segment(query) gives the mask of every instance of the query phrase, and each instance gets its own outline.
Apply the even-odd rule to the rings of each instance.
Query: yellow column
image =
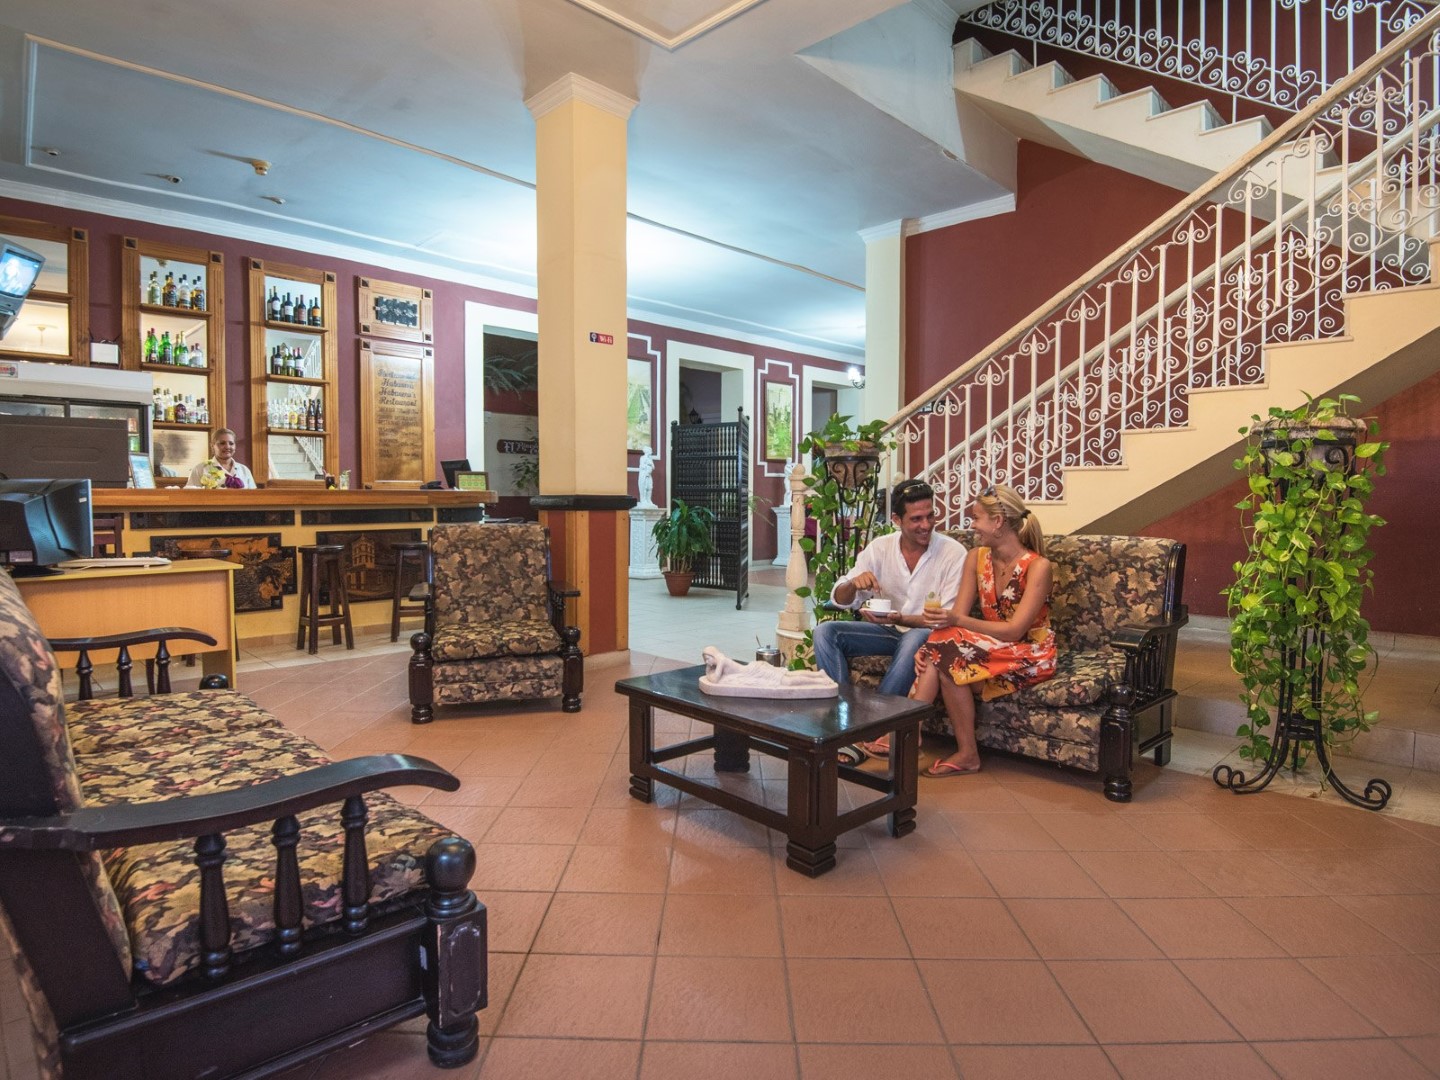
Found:
[[[866,351],[863,420],[889,418],[907,401],[907,389],[904,385],[905,331],[904,249],[906,224],[903,220],[861,231],[866,247]]]
[[[566,614],[582,631],[581,648],[588,656],[628,649],[628,507],[626,459],[626,123],[637,102],[572,73],[527,100],[537,126],[537,268],[540,494],[532,503],[551,532],[555,567],[560,576],[583,592]]]

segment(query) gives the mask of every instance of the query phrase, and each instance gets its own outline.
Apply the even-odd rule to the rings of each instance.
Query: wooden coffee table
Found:
[[[918,769],[919,723],[933,706],[851,685],[842,686],[838,699],[779,699],[709,696],[699,689],[698,680],[706,668],[698,666],[617,681],[616,690],[629,698],[630,793],[641,802],[652,802],[654,781],[660,782],[787,834],[787,866],[810,877],[834,868],[837,836],[888,813],[890,834],[896,838],[914,830]],[[788,761],[788,804],[784,814],[719,787],[661,766],[663,762],[714,749],[716,771],[748,771],[750,749]],[[654,710],[658,708],[713,725],[713,735],[662,748],[654,746]],[[882,775],[839,764],[836,751],[848,744],[875,739],[891,732],[890,769]],[[838,781],[842,779],[881,793],[883,797],[842,814],[838,811]]]

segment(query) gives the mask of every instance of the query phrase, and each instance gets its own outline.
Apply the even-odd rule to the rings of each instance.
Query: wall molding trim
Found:
[[[583,102],[626,121],[639,102],[622,93],[573,72],[568,72],[547,87],[526,99],[524,103],[537,121],[554,109],[571,101]]]
[[[1016,196],[1012,193],[1007,193],[992,199],[913,219],[907,219],[905,236],[914,235],[939,229],[966,222],[1013,212],[1016,208]]]

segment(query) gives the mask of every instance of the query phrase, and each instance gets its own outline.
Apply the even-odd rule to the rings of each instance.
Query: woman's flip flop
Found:
[[[888,757],[890,750],[888,735],[869,742],[863,742],[859,744],[868,755],[878,758],[884,758]]]
[[[947,778],[959,775],[966,775],[981,772],[981,764],[967,765],[959,765],[942,759],[935,762],[926,770],[924,775],[934,778]]]

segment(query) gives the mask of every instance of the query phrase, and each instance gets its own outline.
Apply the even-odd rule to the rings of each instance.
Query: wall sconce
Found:
[[[865,372],[853,366],[848,369],[847,375],[848,380],[853,387],[857,389],[864,389],[866,382]]]

